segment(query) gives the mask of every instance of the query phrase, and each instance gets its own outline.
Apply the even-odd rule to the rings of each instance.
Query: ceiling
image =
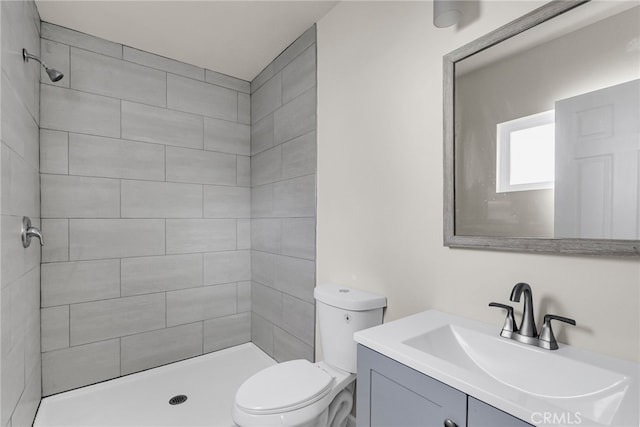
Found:
[[[329,11],[338,2],[329,0],[311,1],[211,1],[157,1],[122,0],[118,1],[95,1],[77,0],[73,1],[39,0],[37,4],[42,20],[160,55],[250,81],[294,40]]]

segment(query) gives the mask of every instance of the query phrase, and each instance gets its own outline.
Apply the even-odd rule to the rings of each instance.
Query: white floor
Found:
[[[120,378],[56,395],[43,399],[33,427],[112,426],[233,426],[231,412],[236,390],[244,380],[265,367],[275,364],[273,360],[253,344],[249,343]],[[185,403],[173,406],[168,403],[171,397],[183,394],[189,398]]]

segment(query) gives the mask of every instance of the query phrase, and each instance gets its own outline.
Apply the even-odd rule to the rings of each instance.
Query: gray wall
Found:
[[[252,205],[251,233],[252,243],[252,341],[278,361],[300,358],[314,360],[314,307],[313,290],[315,286],[316,163],[316,31],[314,25],[302,35],[259,74],[251,83],[252,105],[251,166]]]
[[[41,49],[45,61],[64,72],[66,77],[57,83],[41,78],[41,159],[42,226],[47,243],[42,252],[42,347],[43,395],[47,395],[250,341],[250,83],[42,22]]]
[[[35,62],[24,64],[21,53],[23,47],[35,54],[39,53],[39,38],[40,24],[38,12],[33,1],[2,1],[0,6],[1,24],[1,82],[0,86],[1,110],[1,195],[0,200],[1,222],[1,264],[0,321],[1,329],[0,352],[1,401],[0,410],[0,426],[31,426],[40,398],[41,390],[40,333],[40,249],[36,239],[27,250],[22,247],[20,236],[22,215],[30,216],[37,226],[40,221],[40,210],[38,176],[38,150],[39,90],[40,66]]]

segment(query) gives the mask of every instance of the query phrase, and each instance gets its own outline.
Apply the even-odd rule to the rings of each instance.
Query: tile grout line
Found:
[[[150,329],[138,332],[130,333],[120,336],[108,338],[102,338],[95,341],[83,342],[79,344],[71,345],[64,347],[48,350],[41,352],[43,353],[60,352],[58,351],[73,349],[84,346],[112,341],[144,334],[162,331],[169,328],[162,327],[160,328]],[[173,326],[168,329],[172,328],[190,325],[203,322],[201,320],[184,323],[181,323]],[[215,319],[219,319],[232,316],[233,315],[223,315],[221,316],[213,317],[205,320]]]
[[[120,258],[119,261],[119,266],[120,280],[119,287],[120,291],[119,293],[119,297],[122,298],[122,291],[123,273],[123,258]]]
[[[210,250],[203,252],[199,250],[192,252],[175,252],[164,254],[151,253],[147,254],[126,256],[125,259],[148,258],[154,258],[174,256],[180,256],[200,254],[202,253],[207,254],[212,254],[232,252],[236,252],[236,249],[232,248],[224,248],[226,249]],[[44,265],[59,264],[81,263],[86,262],[94,262],[114,260],[120,259],[120,257],[109,256],[104,258],[89,258],[75,259],[67,261],[56,261],[43,263]],[[251,249],[240,249],[237,251],[248,251]],[[265,251],[256,251],[260,253]]]
[[[119,300],[136,298],[162,294],[167,294],[173,292],[187,291],[192,290],[212,288],[220,286],[226,286],[238,283],[236,282],[224,282],[222,283],[216,283],[208,285],[197,285],[192,287],[182,288],[173,288],[166,290],[161,290],[127,295],[118,297],[116,296],[109,298],[103,298],[92,300],[73,302],[64,303],[53,305],[48,305],[40,308],[43,309],[48,309],[76,305],[83,305],[106,302],[110,301],[114,302]],[[274,290],[276,289],[268,285],[256,281],[256,283]],[[242,282],[251,282],[248,280],[242,280]],[[292,295],[286,294],[292,297]],[[135,333],[130,335],[135,335]]]
[[[82,178],[92,178],[98,180],[121,180],[144,183],[164,183],[180,185],[203,185],[217,187],[250,189],[250,186],[238,186],[230,184],[218,183],[213,183],[209,182],[205,183],[201,182],[181,181],[169,181],[154,179],[145,179],[114,176],[107,176],[101,175],[101,176],[78,174],[72,174],[72,175],[56,173],[41,173],[41,175],[54,176],[62,176]],[[257,186],[268,185],[266,184],[261,184]],[[291,178],[291,179],[300,178],[300,177]],[[302,176],[308,176],[307,174]]]
[[[71,72],[72,68],[72,61],[71,50],[71,46],[69,45],[67,45],[68,49],[69,63],[69,88],[71,88],[72,84]],[[46,80],[45,81],[46,83]]]
[[[68,307],[68,320],[69,324],[68,339],[68,347],[66,348],[70,348],[71,346],[71,304],[70,304],[66,307]]]
[[[189,111],[185,109],[169,108],[162,105],[146,102],[142,102],[138,99],[120,98],[113,95],[107,95],[103,93],[93,92],[86,90],[50,84],[43,81],[39,85],[46,87],[51,88],[55,91],[56,90],[75,92],[96,97],[108,99],[116,101],[120,101],[133,103],[149,107],[195,116],[201,116],[230,123],[238,123],[237,119],[229,118],[225,116],[217,116],[200,112]],[[233,91],[232,89],[222,88],[226,90]],[[235,114],[237,117],[237,110]]]
[[[195,147],[183,145],[177,145],[164,142],[151,142],[143,140],[117,137],[100,134],[96,134],[84,132],[73,131],[66,129],[63,130],[50,127],[41,127],[40,130],[41,130],[65,133],[69,135],[75,135],[112,140],[124,143],[129,143],[154,146],[171,147],[178,149],[196,151],[208,153],[216,153],[218,154],[250,157],[250,154],[227,151],[213,150],[200,147]],[[7,145],[8,148],[15,152],[11,147]],[[250,126],[248,125],[240,124],[243,126]],[[311,134],[312,131],[306,132]]]
[[[205,135],[205,116],[200,116],[201,121],[202,137],[202,150],[206,150],[205,145],[206,138]]]
[[[38,38],[67,46],[110,58],[133,64],[150,69],[172,74],[199,82],[205,83],[223,88],[234,90],[238,92],[247,93],[238,88],[243,83],[249,83],[249,95],[251,90],[249,81],[214,70],[208,70],[218,75],[231,79],[235,82],[239,82],[240,84],[232,87],[221,84],[208,81],[206,77],[207,68],[197,66],[192,64],[149,52],[144,50],[119,43],[111,42],[81,31],[73,30],[51,23],[47,22],[49,25],[65,29],[95,40],[106,41],[111,44],[117,45],[120,49],[119,56],[114,56],[103,51],[97,51],[97,50],[79,46],[51,38],[43,37],[40,33]],[[168,70],[169,67],[161,68],[128,59],[124,57],[124,48],[138,51],[150,56],[175,63],[179,65],[184,65],[202,72],[202,78],[195,78],[185,74]],[[297,58],[298,54],[293,59]]]
[[[71,148],[70,139],[70,132],[67,131],[66,133],[66,137],[67,141],[66,140],[67,146],[67,168],[66,175],[70,175],[70,154]]]

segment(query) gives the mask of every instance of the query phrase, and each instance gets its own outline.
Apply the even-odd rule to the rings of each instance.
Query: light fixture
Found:
[[[457,24],[462,14],[460,6],[462,2],[458,0],[434,0],[433,3],[434,14],[433,15],[434,25],[439,28],[445,28]]]

